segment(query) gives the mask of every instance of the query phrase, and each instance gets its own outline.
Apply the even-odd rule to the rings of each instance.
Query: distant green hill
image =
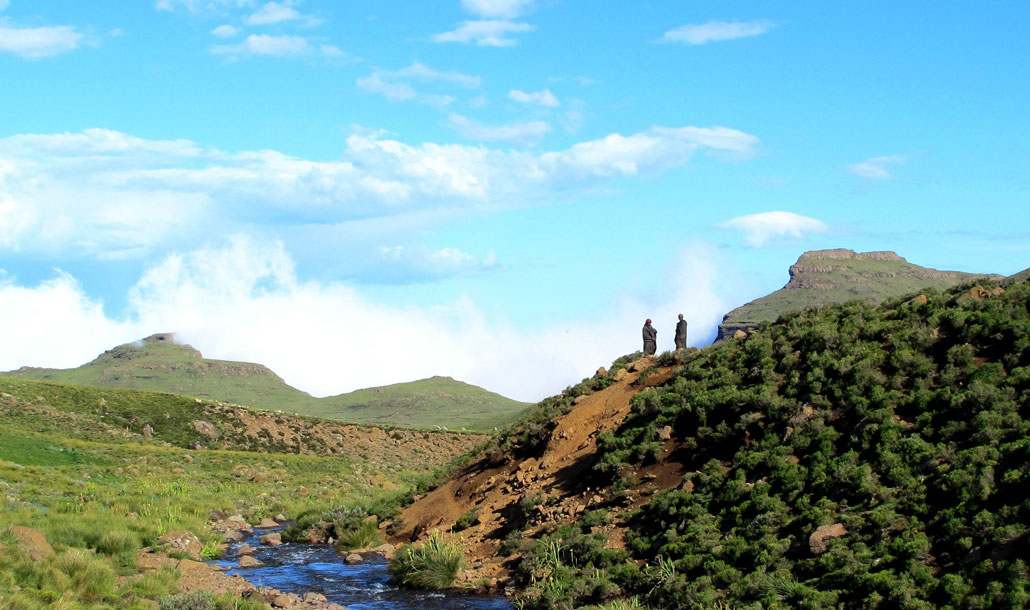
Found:
[[[266,409],[283,410],[359,423],[413,427],[446,427],[452,429],[486,430],[513,422],[529,405],[447,377],[439,377],[393,385],[366,389],[330,397],[316,398],[289,385],[267,367],[252,363],[205,359],[200,352],[188,345],[176,343],[173,333],[162,333],[108,350],[89,363],[73,369],[54,369],[26,367],[5,374],[15,377],[97,387],[122,388],[173,393]]]
[[[1030,278],[1030,268],[1027,269],[1011,276],[1010,275],[1010,279],[1017,281],[1024,281]]]
[[[833,249],[805,252],[789,270],[790,280],[782,289],[748,303],[729,312],[720,324],[718,338],[725,338],[737,331],[756,327],[761,322],[775,320],[781,313],[800,310],[810,306],[833,304],[856,300],[866,300],[876,303],[895,297],[929,288],[944,290],[969,279],[980,277],[1003,278],[992,274],[974,274],[952,271],[940,271],[911,264],[895,253],[886,251],[859,253],[846,249]]]

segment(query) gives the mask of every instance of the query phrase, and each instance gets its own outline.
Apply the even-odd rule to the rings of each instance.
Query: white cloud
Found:
[[[259,9],[246,18],[246,23],[250,25],[268,25],[286,22],[300,22],[305,25],[311,26],[321,24],[320,20],[311,16],[305,15],[296,10],[293,6],[293,2],[286,0],[282,2],[268,2]]]
[[[485,125],[461,115],[453,113],[449,117],[449,125],[465,138],[483,141],[497,141],[523,145],[530,145],[535,143],[553,130],[550,124],[543,121],[535,121],[502,125]]]
[[[474,44],[478,46],[509,47],[517,44],[519,40],[509,35],[535,30],[534,26],[527,23],[515,22],[507,20],[477,20],[475,21],[464,21],[454,30],[434,35],[432,39],[436,42],[455,42],[465,44]]]
[[[249,7],[253,4],[253,0],[156,0],[155,5],[155,9],[171,12],[183,11],[194,14],[199,13],[204,13],[221,12],[231,9],[237,9]]]
[[[909,155],[891,155],[871,158],[865,161],[848,166],[848,171],[853,174],[861,177],[880,180],[886,180],[892,178],[889,167],[906,163],[909,159]]]
[[[497,257],[492,251],[482,258],[454,248],[445,248],[438,250],[430,250],[422,246],[398,246],[380,246],[379,251],[379,258],[373,262],[381,283],[403,283],[429,280],[462,274],[488,271],[498,268]]]
[[[763,19],[755,21],[741,22],[712,21],[702,24],[688,24],[665,32],[661,40],[663,42],[702,45],[710,42],[736,39],[755,36],[763,34],[770,30],[775,24],[771,21]]]
[[[415,100],[438,107],[449,105],[455,98],[449,95],[435,94],[420,94],[410,83],[458,86],[467,89],[473,89],[480,86],[481,78],[455,71],[443,71],[435,69],[418,62],[413,62],[410,66],[397,70],[377,70],[365,77],[359,77],[356,81],[356,86],[365,91],[382,95],[392,101]]]
[[[211,34],[220,38],[229,38],[237,36],[241,32],[240,28],[228,24],[224,24],[211,30]]]
[[[517,17],[528,12],[533,8],[534,0],[461,0],[461,4],[464,10],[479,17],[509,19]]]
[[[16,27],[9,27],[0,22],[0,52],[9,52],[27,59],[38,59],[50,57],[77,49],[85,36],[72,26]]]
[[[641,323],[646,316],[656,319],[660,349],[672,349],[672,326],[676,313],[684,313],[691,325],[690,345],[709,342],[720,317],[729,306],[716,295],[717,252],[699,247],[688,249],[669,266],[661,299],[624,296],[611,303],[609,318],[516,330],[504,318],[486,316],[473,301],[463,298],[426,307],[395,307],[374,301],[345,283],[305,281],[297,276],[292,257],[281,244],[236,237],[221,248],[206,248],[168,257],[146,271],[129,294],[130,312],[124,320],[106,317],[101,303],[90,299],[72,277],[64,274],[30,289],[0,278],[0,331],[6,348],[0,351],[0,371],[25,366],[73,367],[88,361],[105,349],[155,333],[173,331],[208,357],[265,363],[291,384],[316,395],[329,395],[366,387],[446,374],[522,400],[536,400],[560,391],[622,355],[639,349]],[[441,250],[442,259],[463,259],[464,253]]]
[[[5,10],[9,5],[9,0],[0,0],[0,11]]]
[[[251,34],[238,44],[226,45],[216,45],[211,48],[211,54],[220,55],[235,59],[248,55],[280,57],[289,58],[314,57],[337,58],[345,55],[341,50],[334,46],[325,44],[315,46],[308,38],[301,36],[285,35]]]
[[[508,98],[524,104],[529,104],[552,108],[559,107],[561,102],[552,94],[549,89],[533,92],[526,92],[514,89],[509,91]]]
[[[744,235],[746,244],[753,247],[762,247],[771,243],[800,239],[808,234],[828,231],[828,226],[817,219],[783,211],[773,211],[737,217],[720,223],[716,226],[741,231]]]
[[[306,226],[329,225],[371,218],[395,218],[434,210],[449,213],[546,204],[568,199],[568,189],[593,189],[606,178],[654,174],[686,164],[696,151],[731,159],[748,156],[759,141],[755,136],[724,127],[656,127],[628,136],[613,134],[564,149],[538,153],[490,148],[484,145],[434,144],[410,145],[374,132],[351,134],[339,161],[313,161],[268,150],[229,153],[184,140],[149,140],[109,130],[92,129],[76,133],[18,135],[0,139],[0,247],[15,250],[95,256],[132,256],[169,247],[184,236],[197,240],[210,239],[228,227],[264,226],[273,217],[278,231],[287,229],[289,217]],[[476,140],[533,143],[551,129],[545,122],[488,127],[456,114],[451,125]]]

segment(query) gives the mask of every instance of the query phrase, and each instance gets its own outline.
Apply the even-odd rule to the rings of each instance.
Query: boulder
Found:
[[[243,556],[246,555],[252,555],[258,550],[248,544],[244,544],[237,549],[237,555]]]
[[[392,544],[387,543],[378,546],[372,549],[371,548],[372,552],[378,553],[388,560],[393,558],[396,551],[396,547]]]
[[[620,368],[614,375],[614,381],[621,381],[627,376],[628,372],[626,368]]]
[[[663,441],[667,441],[671,439],[673,430],[671,426],[667,425],[658,431],[658,440]]]
[[[157,545],[166,546],[170,552],[176,552],[185,553],[195,560],[200,560],[199,554],[203,549],[203,545],[193,533],[188,531],[176,531],[165,534],[156,540]]]
[[[834,524],[819,526],[809,538],[810,551],[814,554],[819,554],[824,552],[828,549],[830,540],[846,535],[848,532],[842,523],[834,523]]]
[[[310,604],[321,603],[326,602],[327,598],[323,595],[315,592],[306,592],[303,596],[303,601]]]
[[[239,568],[247,568],[260,567],[264,566],[264,563],[257,559],[249,555],[245,555],[239,558]]]
[[[279,594],[274,597],[270,602],[273,607],[280,608],[289,608],[293,606],[294,600],[287,594]]]
[[[262,545],[273,546],[273,547],[282,545],[281,533],[272,533],[261,537],[260,542]]]
[[[741,330],[736,330],[733,334],[733,338],[738,340],[743,339],[745,339],[748,335],[745,331]]]
[[[259,528],[270,528],[277,527],[279,524],[274,520],[266,517],[261,519],[260,523],[255,527]]]
[[[46,558],[55,554],[53,549],[43,534],[37,530],[28,527],[16,526],[10,530],[16,540],[18,548],[28,555],[33,561],[38,562],[42,561]]]
[[[602,366],[596,371],[595,376],[599,377],[607,375],[607,371],[606,368]]]
[[[363,558],[359,554],[355,553],[350,553],[344,559],[345,563],[352,565],[354,564],[358,564],[363,562]]]
[[[225,542],[241,542],[245,538],[242,532],[237,530],[233,530],[224,533],[223,537]]]

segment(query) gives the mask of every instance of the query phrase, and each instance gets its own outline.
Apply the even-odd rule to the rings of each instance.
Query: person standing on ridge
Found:
[[[657,333],[656,329],[651,326],[651,320],[647,319],[642,329],[643,343],[643,350],[646,355],[654,355],[656,351],[656,339]]]
[[[683,314],[679,314],[675,330],[675,346],[677,350],[686,348],[687,332],[687,323],[684,319]]]

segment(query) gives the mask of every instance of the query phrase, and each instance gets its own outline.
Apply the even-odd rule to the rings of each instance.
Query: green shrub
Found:
[[[444,541],[437,531],[423,543],[401,547],[389,564],[392,580],[408,587],[439,590],[450,588],[464,568],[464,548],[454,541]]]
[[[341,550],[368,549],[379,545],[383,542],[379,534],[377,522],[372,521],[362,522],[355,526],[341,532],[337,532],[339,537],[335,546]]]
[[[210,593],[204,592],[191,592],[161,597],[158,601],[158,606],[160,610],[216,610],[216,603],[214,598]]]
[[[74,591],[83,599],[89,601],[97,601],[112,596],[116,589],[116,582],[114,570],[106,561],[86,551],[78,549],[69,549],[56,560],[56,567],[68,577],[67,586]]]
[[[479,522],[479,511],[475,509],[472,509],[461,516],[456,522],[452,529],[455,532],[462,531]]]

